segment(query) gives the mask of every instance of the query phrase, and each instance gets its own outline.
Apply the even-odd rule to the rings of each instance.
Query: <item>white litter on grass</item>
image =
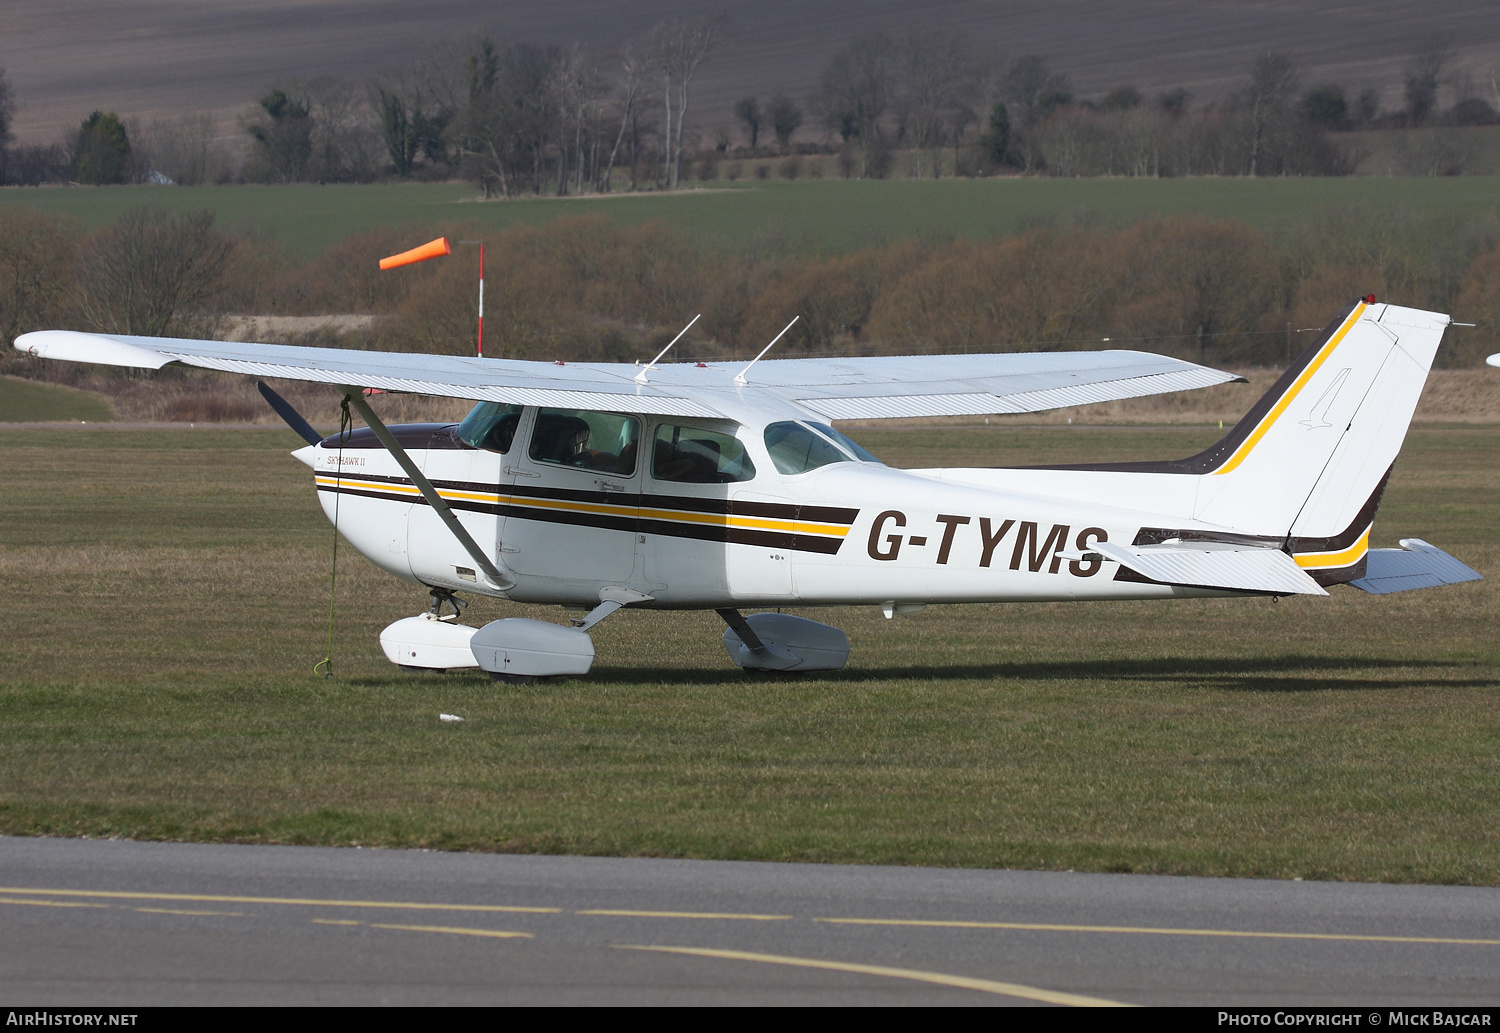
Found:
[[[440,712],[439,717],[442,722],[464,722],[463,718],[459,716]]]

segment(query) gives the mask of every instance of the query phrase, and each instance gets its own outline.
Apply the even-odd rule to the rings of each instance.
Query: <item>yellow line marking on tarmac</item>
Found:
[[[52,901],[17,899],[8,899],[0,898],[0,904],[7,904],[37,906],[94,908],[107,908],[111,905],[76,902]]]
[[[839,924],[980,929],[997,929],[1027,931],[1081,932],[1178,936],[1371,942],[1431,944],[1500,946],[1500,939],[1472,939],[1350,934],[1276,932],[1150,927],[1128,927],[946,920],[835,918],[815,918],[816,922]]]
[[[532,933],[457,927],[429,926],[386,924],[370,923],[373,928],[424,932],[494,938],[534,938]]]
[[[362,922],[355,920],[312,919],[312,924],[321,924],[339,926],[355,926],[362,925]]]
[[[742,920],[769,921],[790,920],[794,916],[742,913],[709,913],[666,911],[590,909],[573,912],[579,915],[629,917]]]
[[[1014,997],[1046,1003],[1079,1007],[1131,1007],[1122,1002],[985,979],[919,970],[740,951],[698,948],[638,945],[610,945],[618,949],[649,951],[746,961],[905,979]]]
[[[501,913],[560,914],[561,908],[378,901],[267,897],[116,891],[91,891],[0,887],[0,894],[29,894],[135,900],[160,900],[214,903],[272,904],[309,906],[413,910],[440,910]],[[16,903],[31,903],[31,901],[12,901]]]
[[[134,908],[135,912],[144,913],[197,916],[220,916],[243,917],[243,912],[229,912],[173,909],[153,908]]]

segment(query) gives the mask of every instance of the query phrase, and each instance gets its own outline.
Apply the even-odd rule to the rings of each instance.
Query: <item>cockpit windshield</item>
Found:
[[[848,438],[826,425],[787,421],[767,425],[764,434],[765,444],[778,471],[786,475],[800,474],[828,465],[841,462],[863,462],[880,464],[878,459]]]
[[[503,453],[507,453],[512,445],[522,411],[522,406],[490,402],[482,402],[474,407],[458,427],[457,434],[462,441],[472,447]]]

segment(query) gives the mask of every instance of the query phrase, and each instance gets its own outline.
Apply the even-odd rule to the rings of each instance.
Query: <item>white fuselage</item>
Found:
[[[626,476],[535,462],[524,447],[534,411],[528,409],[508,454],[458,446],[449,435],[440,447],[426,448],[421,434],[404,427],[407,451],[514,587],[492,585],[387,453],[378,447],[310,449],[322,505],[350,542],[382,569],[410,581],[524,602],[593,606],[603,588],[617,586],[651,597],[648,608],[702,608],[856,604],[1131,599],[1233,594],[1152,583],[1086,552],[1095,541],[1133,542],[1144,528],[1202,528],[1207,525],[1166,514],[1190,512],[1196,477],[1027,469],[901,470],[863,462],[838,462],[790,476],[779,473],[756,427],[701,420],[702,427],[735,434],[755,463],[755,477],[734,484],[658,481],[645,461]]]

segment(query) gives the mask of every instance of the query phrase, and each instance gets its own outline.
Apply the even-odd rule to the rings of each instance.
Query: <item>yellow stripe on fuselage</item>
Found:
[[[438,488],[438,495],[445,500],[461,500],[542,510],[618,516],[681,523],[841,537],[848,535],[849,527],[837,524],[684,511],[505,495],[494,492],[475,492]],[[420,497],[421,493],[415,485],[366,481],[354,476],[319,475],[314,479],[319,487],[346,487],[383,492],[409,497]]]
[[[1300,568],[1338,568],[1352,566],[1368,551],[1368,540],[1371,529],[1367,528],[1357,541],[1347,549],[1335,552],[1307,553],[1294,556],[1295,561]]]
[[[1359,302],[1350,316],[1319,352],[1246,440],[1240,445],[1225,464],[1213,473],[1219,475],[1226,474],[1234,470],[1248,455],[1275,423],[1359,319],[1367,306],[1364,302]]]

